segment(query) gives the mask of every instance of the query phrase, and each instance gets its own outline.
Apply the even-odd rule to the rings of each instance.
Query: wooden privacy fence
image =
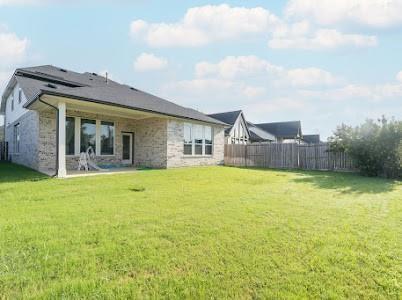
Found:
[[[4,142],[0,141],[0,161],[5,160],[9,159],[8,158],[8,143],[3,141]]]
[[[353,170],[353,162],[347,154],[343,153],[338,153],[328,152],[329,148],[328,144],[307,145],[275,143],[269,144],[253,144],[245,145],[235,144],[225,145],[225,165],[231,166],[252,167],[273,168],[296,169],[296,168],[310,170],[341,170],[348,171]]]

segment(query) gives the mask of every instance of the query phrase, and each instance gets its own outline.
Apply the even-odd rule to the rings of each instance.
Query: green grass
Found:
[[[0,298],[8,299],[29,298],[97,298],[101,299],[128,298],[271,298],[275,299],[296,298],[375,298],[400,299],[402,295],[402,183],[374,178],[365,178],[356,175],[318,172],[295,172],[217,167],[140,171],[130,174],[77,178],[64,180],[50,179],[32,171],[9,164],[0,164]]]

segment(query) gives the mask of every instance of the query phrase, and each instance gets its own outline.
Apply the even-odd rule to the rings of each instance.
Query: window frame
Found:
[[[18,103],[21,104],[22,100],[22,90],[20,87],[18,90]]]
[[[109,156],[113,156],[115,155],[115,151],[116,131],[115,122],[111,121],[99,120],[99,129],[97,129],[97,137],[96,137],[97,139],[99,134],[99,156],[104,156],[102,157]],[[113,126],[113,141],[112,150],[112,154],[108,153],[109,154],[102,154],[102,142],[101,135],[102,123],[106,123],[113,124],[110,126]],[[97,125],[98,127],[98,123],[97,121]]]
[[[12,113],[15,109],[15,105],[14,96],[13,92],[10,97],[11,97],[11,111]]]
[[[14,125],[14,134],[13,138],[14,146],[14,154],[20,154],[20,123],[18,123]]]
[[[212,157],[214,153],[214,129],[212,126],[200,124],[198,123],[184,123],[183,126],[184,130],[183,131],[183,136],[184,134],[185,128],[187,125],[190,129],[191,143],[186,143],[185,144],[184,136],[183,139],[183,156],[186,157]],[[196,126],[201,126],[202,136],[202,143],[196,143],[196,141],[195,130]],[[205,130],[206,128],[210,128],[211,132],[211,143],[206,144],[205,135]],[[189,145],[191,144],[191,150],[192,148],[191,154],[185,154],[184,151],[184,147],[185,145]],[[195,153],[195,149],[196,145],[201,145],[202,152],[201,154],[197,154]],[[205,150],[207,145],[212,147],[211,148],[211,154],[206,154]]]
[[[72,155],[71,153],[67,153],[67,125],[66,128],[66,139],[65,144],[66,156],[75,156],[76,154],[77,147],[76,142],[77,144],[77,139],[76,134],[77,136],[77,130],[76,125],[77,119],[74,117],[70,116],[66,116],[66,126],[67,124],[67,118],[73,119],[74,129],[74,134],[73,139],[74,149]],[[79,138],[80,140],[80,137]]]
[[[74,136],[74,154],[66,154],[67,157],[78,157],[81,152],[81,128],[82,120],[86,120],[95,121],[95,155],[99,157],[112,157],[116,156],[116,122],[111,120],[81,117],[68,114],[67,113],[66,118],[74,118],[75,129]],[[114,128],[113,147],[113,154],[101,154],[101,123],[104,122],[112,123]]]

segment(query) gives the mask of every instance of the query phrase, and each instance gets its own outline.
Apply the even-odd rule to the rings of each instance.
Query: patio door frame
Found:
[[[122,163],[125,164],[133,165],[134,163],[134,133],[132,132],[127,132],[123,131],[121,132],[122,150]],[[129,136],[130,138],[130,159],[126,160],[123,159],[124,151],[123,146],[124,148],[123,137],[125,136]]]

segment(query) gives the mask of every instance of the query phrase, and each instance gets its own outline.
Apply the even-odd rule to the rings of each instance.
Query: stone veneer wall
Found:
[[[29,111],[23,115],[15,121],[5,127],[5,139],[8,143],[9,157],[12,162],[26,166],[34,169],[38,169],[38,159],[37,155],[38,147],[39,125],[39,120],[38,113],[34,111]],[[19,129],[20,137],[20,149],[19,153],[14,153],[14,126],[19,123],[20,125]]]
[[[213,156],[184,156],[183,153],[184,127],[184,121],[176,120],[169,120],[167,126],[167,167],[197,166],[202,165],[214,165],[223,164],[224,160],[224,128],[221,126],[213,126],[213,133],[214,137],[213,144]]]
[[[114,122],[115,128],[115,151],[114,155],[100,156],[95,156],[96,163],[117,164],[121,163],[122,157],[122,132],[134,132],[134,165],[139,166],[155,168],[166,168],[166,128],[167,120],[160,118],[152,118],[140,120],[135,120],[89,113],[67,110],[68,116]],[[48,113],[41,113],[40,117],[39,152],[39,170],[46,173],[54,172],[56,168],[56,114]],[[77,169],[79,156],[67,156],[66,159],[67,170]]]

